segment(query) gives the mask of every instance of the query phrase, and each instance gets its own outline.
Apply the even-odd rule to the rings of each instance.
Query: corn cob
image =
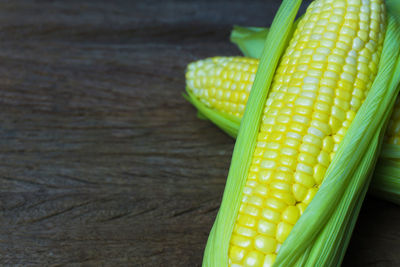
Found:
[[[385,6],[381,0],[363,1],[341,1],[317,0],[311,4],[304,17],[300,22],[276,72],[260,126],[255,150],[253,154],[238,214],[230,241],[229,252],[229,265],[236,266],[268,266],[273,264],[278,250],[289,234],[292,228],[313,198],[324,179],[326,171],[334,157],[340,144],[370,89],[377,73],[385,32]],[[240,115],[241,109],[235,112],[235,103],[224,104],[222,100],[248,99],[244,91],[250,91],[244,82],[239,85],[237,95],[215,90],[195,92],[199,84],[194,83],[194,94],[218,97],[205,104],[222,108],[233,115]],[[228,84],[222,86],[222,79],[216,78],[217,85],[229,88]],[[252,82],[252,75],[248,74],[245,81]],[[239,82],[243,75],[232,75]]]

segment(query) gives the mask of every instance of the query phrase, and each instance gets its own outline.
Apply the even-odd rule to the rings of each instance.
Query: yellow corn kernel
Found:
[[[270,196],[272,197],[267,198],[265,202],[266,207],[271,209],[277,212],[279,212],[279,214],[286,208],[287,204],[281,200],[275,197]]]
[[[296,201],[294,197],[293,194],[287,192],[277,191],[272,190],[270,194],[273,198],[279,200],[283,202],[287,205],[293,205],[297,202]]]
[[[294,183],[292,188],[293,192],[293,194],[297,202],[302,202],[305,197],[307,193],[307,188],[304,186],[298,183]]]
[[[259,176],[258,179],[260,182],[261,183],[266,184],[271,183],[274,172],[271,170],[262,170],[259,172]],[[268,189],[269,188],[265,187],[264,191],[268,191]]]
[[[248,198],[248,199],[247,203],[257,207],[262,207],[263,203],[261,202],[263,202],[263,198],[254,194],[252,195]]]
[[[238,216],[237,223],[244,226],[252,227],[250,228],[255,227],[255,226],[257,222],[256,218],[253,217],[248,215],[242,214],[241,214]]]
[[[277,229],[276,238],[279,243],[283,243],[289,234],[291,230],[293,227],[294,226],[283,221],[278,224]]]
[[[247,227],[241,226],[238,223],[235,227],[234,232],[240,235],[247,237],[251,237],[255,236],[257,232],[256,231],[252,229]]]
[[[280,213],[269,208],[264,208],[266,209],[263,209],[261,216],[271,222],[275,223],[279,223],[281,218],[281,213]]]
[[[305,203],[301,202],[296,205],[296,206],[299,210],[300,216],[303,214],[307,206]]]
[[[234,245],[244,248],[250,248],[252,243],[252,239],[250,238],[239,235],[237,235],[233,234],[231,239],[231,243]]]
[[[286,193],[291,193],[291,186],[290,184],[278,181],[277,181],[270,183],[270,188],[273,190]]]
[[[247,267],[252,267],[261,266],[264,260],[264,254],[257,251],[252,251],[245,257],[244,262],[244,266]]]
[[[239,262],[243,260],[245,255],[246,251],[245,249],[237,246],[231,246],[229,253],[229,258],[234,261],[237,262]]]
[[[262,220],[259,220],[257,228],[257,232],[264,235],[272,237],[275,236],[276,232],[276,224],[272,222],[266,220],[260,219]]]
[[[318,164],[314,166],[314,173],[313,177],[316,182],[316,184],[321,184],[325,175],[326,169],[327,168],[321,165],[322,164]]]
[[[315,181],[312,175],[312,171],[311,169],[311,174],[307,174],[299,171],[300,172],[295,173],[294,177],[296,182],[302,185],[307,188],[309,188],[315,185]]]
[[[259,186],[258,186],[253,190],[254,194],[258,196],[263,198],[264,197],[268,195],[268,189],[265,187],[261,185]]]
[[[260,212],[260,211],[257,207],[250,205],[244,205],[242,206],[241,207],[241,212],[244,214],[250,215],[256,217],[258,217]]]
[[[274,238],[261,235],[260,235],[255,238],[255,243],[254,245],[255,249],[265,254],[267,254],[275,252],[277,246],[277,242]]]
[[[285,210],[282,214],[282,219],[283,221],[294,225],[298,219],[300,215],[299,209],[294,206],[290,206],[285,209]]]

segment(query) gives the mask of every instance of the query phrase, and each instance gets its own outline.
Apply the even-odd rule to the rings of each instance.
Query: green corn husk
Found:
[[[244,56],[254,58],[260,58],[261,53],[262,51],[262,47],[260,47],[260,42],[265,39],[269,32],[269,28],[257,27],[244,27],[235,25],[232,30],[230,40],[233,43],[238,46],[239,50],[243,53]]]
[[[238,46],[242,53],[247,57],[260,58],[264,46],[264,42],[268,34],[269,30],[268,28],[256,27],[243,27],[235,25],[234,26],[230,36],[230,41]]]
[[[256,58],[260,58],[263,50],[264,45],[264,41],[269,33],[269,28],[257,27],[245,27],[234,25],[230,37],[230,41],[238,46],[242,53],[247,57]],[[290,36],[292,36],[296,28],[298,23],[302,17],[301,17],[295,21],[291,29]]]
[[[236,139],[239,128],[241,120],[238,117],[215,110],[208,107],[206,105],[196,98],[196,96],[186,88],[186,94],[182,94],[184,98],[197,108],[198,112],[198,118],[203,119],[208,119],[220,128],[229,135]]]
[[[361,206],[370,182],[373,170],[380,150],[383,134],[395,102],[395,96],[399,93],[400,69],[400,25],[393,15],[389,13],[388,25],[378,73],[372,87],[340,145],[337,152],[326,173],[324,181],[319,190],[282,245],[277,256],[274,266],[340,266]],[[203,266],[227,266],[229,242],[237,215],[244,186],[254,148],[262,113],[274,70],[288,38],[294,18],[301,1],[284,0],[267,37],[256,76],[239,130],[221,206],[209,237],[204,255]],[[225,123],[232,133],[234,122],[223,114],[212,113],[213,121]],[[199,108],[200,112],[208,118],[204,108]]]
[[[400,190],[400,181],[399,177],[400,169],[400,149],[398,145],[384,144],[381,151],[381,155],[376,168],[374,172],[374,177],[371,183],[370,192],[375,195],[379,197],[397,204],[400,205],[400,198],[399,194]]]
[[[294,19],[302,1],[300,0],[284,0],[272,24],[271,29],[265,41],[264,49],[260,61],[259,66],[247,104],[241,124],[233,153],[231,164],[221,206],[209,236],[204,255],[203,262],[203,266],[213,266],[217,267],[228,266],[228,256],[229,242],[239,208],[241,196],[245,182],[245,176],[250,168],[251,160],[251,156],[255,148],[257,135],[261,117],[272,79],[280,57],[290,39],[290,34]],[[287,25],[282,29],[281,25]]]

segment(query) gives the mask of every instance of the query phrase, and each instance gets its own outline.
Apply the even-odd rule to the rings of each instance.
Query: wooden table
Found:
[[[14,0],[0,2],[0,159],[0,266],[200,266],[206,239],[219,207],[234,141],[210,123],[196,119],[195,109],[181,97],[185,85],[184,72],[188,62],[215,55],[238,55],[239,51],[227,40],[232,24],[261,26],[269,25],[280,1],[257,0],[246,4],[245,0],[169,1],[86,1]],[[343,266],[400,266],[400,207],[369,196],[363,208]]]

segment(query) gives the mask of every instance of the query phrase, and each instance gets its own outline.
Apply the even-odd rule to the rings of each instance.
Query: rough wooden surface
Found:
[[[195,111],[182,97],[185,66],[191,61],[214,55],[232,55],[240,53],[227,41],[232,24],[262,26],[270,23],[280,1],[233,1],[223,0],[189,1],[178,0],[164,1],[89,1],[13,0],[0,3],[0,266],[200,266],[206,240],[220,203],[234,141],[208,122],[197,120]],[[400,266],[400,207],[370,197],[364,206],[343,266]]]

